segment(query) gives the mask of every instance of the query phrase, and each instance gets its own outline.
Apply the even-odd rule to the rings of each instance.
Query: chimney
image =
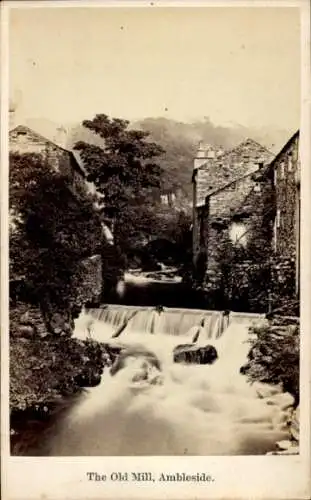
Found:
[[[207,162],[210,157],[209,154],[209,148],[203,145],[202,141],[200,141],[198,147],[197,153],[195,158],[194,161],[194,170],[198,169],[199,167]]]
[[[195,159],[194,160],[194,170],[195,170],[204,164],[211,160],[212,160],[216,159],[218,155],[216,151],[213,147],[209,145],[205,145],[200,141]]]
[[[208,159],[212,159],[216,158],[216,152],[211,148],[209,148],[207,152],[207,157]]]

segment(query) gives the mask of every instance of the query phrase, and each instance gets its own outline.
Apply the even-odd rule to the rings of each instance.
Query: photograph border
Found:
[[[280,0],[268,1],[252,0],[241,2],[233,0],[229,1],[160,2],[130,1],[90,2],[58,1],[43,2],[13,1],[3,2],[1,6],[1,184],[1,364],[1,424],[2,490],[3,500],[47,500],[112,499],[116,500],[129,499],[202,499],[209,498],[226,500],[233,499],[307,499],[311,497],[310,426],[311,377],[311,337],[310,333],[311,317],[310,299],[311,267],[310,223],[311,203],[311,166],[310,81],[310,4],[308,0],[286,1]],[[118,8],[203,7],[227,7],[274,8],[291,7],[300,9],[301,19],[301,125],[300,129],[301,181],[301,306],[301,336],[300,379],[301,400],[300,407],[300,452],[299,456],[221,457],[88,457],[38,457],[34,458],[9,456],[9,327],[8,260],[9,256],[8,241],[8,106],[9,98],[8,81],[9,53],[8,49],[9,17],[11,9],[24,8]],[[193,474],[200,470],[212,475],[215,481],[207,485],[179,484],[126,485],[126,491],[120,488],[125,484],[115,483],[98,484],[87,481],[86,472],[97,471],[109,474],[114,471],[134,470],[164,471],[171,474],[178,471]],[[35,484],[30,484],[35,477]]]

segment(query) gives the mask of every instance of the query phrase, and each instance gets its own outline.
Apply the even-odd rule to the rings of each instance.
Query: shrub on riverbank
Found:
[[[300,331],[298,321],[279,318],[280,319],[272,319],[263,325],[252,328],[250,333],[255,335],[250,341],[251,347],[248,356],[248,363],[240,369],[248,378],[250,382],[261,382],[276,385],[281,384],[284,391],[290,393],[294,398],[296,407],[299,403],[299,370],[300,348]]]
[[[41,411],[44,406],[49,410],[49,405],[53,404],[63,397],[68,396],[80,391],[81,387],[96,385],[100,382],[104,364],[103,349],[99,343],[91,339],[83,341],[70,337],[70,333],[58,336],[50,334],[45,327],[41,312],[38,308],[32,307],[29,314],[29,306],[22,304],[10,309],[10,406],[11,412],[28,410]],[[28,308],[28,314],[24,312]]]

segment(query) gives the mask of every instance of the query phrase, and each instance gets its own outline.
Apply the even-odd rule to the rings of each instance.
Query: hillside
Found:
[[[165,149],[166,153],[160,160],[162,166],[165,172],[163,183],[163,191],[174,191],[181,189],[187,198],[192,198],[191,187],[191,179],[193,164],[193,160],[199,141],[212,145],[229,149],[237,145],[248,137],[250,137],[263,145],[273,152],[277,153],[288,139],[292,132],[287,130],[270,130],[269,128],[251,129],[238,125],[225,127],[215,126],[207,117],[202,121],[198,121],[191,123],[183,123],[163,118],[148,118],[141,121],[134,123],[133,127],[142,129],[150,132],[150,138],[161,145]]]

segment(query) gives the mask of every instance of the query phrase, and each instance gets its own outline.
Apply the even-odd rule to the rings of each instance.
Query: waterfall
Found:
[[[102,308],[85,310],[81,315],[76,322],[75,334],[80,337],[84,337],[88,326],[98,341],[106,341],[116,331],[118,327],[128,321],[128,323],[122,335],[133,334],[146,334],[165,335],[187,337],[189,341],[195,334],[200,327],[200,332],[198,340],[198,344],[207,343],[211,340],[219,340],[228,327],[232,322],[242,324],[244,323],[249,324],[263,317],[259,314],[235,313],[226,314],[218,311],[167,308],[160,312],[150,307],[140,307],[117,305],[110,305]],[[134,311],[136,313],[134,317],[130,319]]]
[[[274,394],[280,391],[267,387],[264,399],[258,398],[258,385],[250,386],[238,369],[246,360],[249,347],[247,343],[249,326],[261,319],[259,315],[232,313],[228,316],[216,311],[166,309],[160,313],[151,308],[110,305],[106,308],[85,310],[76,322],[76,336],[84,337],[89,327],[94,338],[101,341],[111,340],[113,333],[128,319],[132,316],[118,340],[129,344],[135,352],[135,343],[139,343],[155,354],[161,362],[162,370],[158,372],[156,383],[137,382],[135,378],[141,368],[139,356],[133,359],[112,377],[108,367],[104,372],[102,382],[99,386],[87,391],[64,418],[57,421],[38,453],[53,456],[76,456],[211,455],[259,455],[275,449],[276,441],[288,439],[288,430],[285,426],[286,409],[290,403],[288,394]],[[174,346],[191,341],[198,334],[198,344],[214,344],[218,353],[218,360],[212,365],[185,365],[173,362],[172,354]]]

